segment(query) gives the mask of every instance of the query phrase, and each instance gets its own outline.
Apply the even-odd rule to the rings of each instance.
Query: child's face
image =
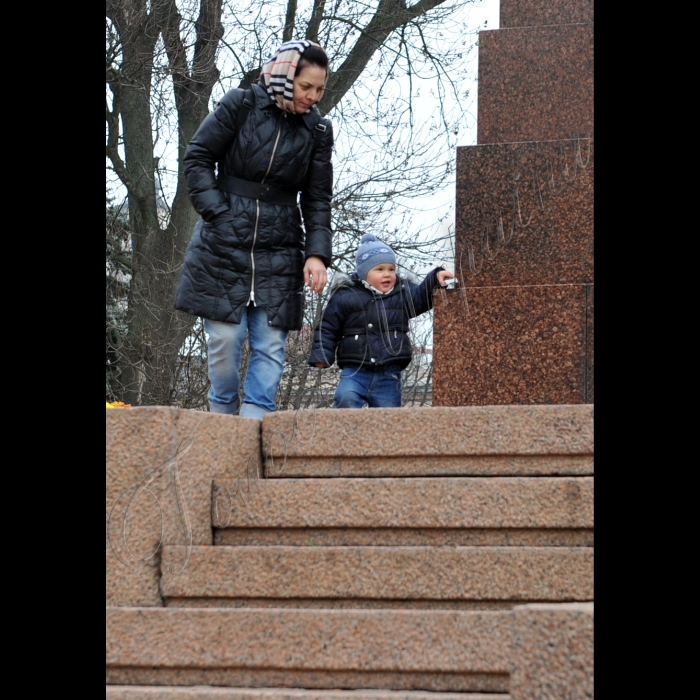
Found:
[[[388,291],[395,285],[396,281],[395,265],[390,263],[382,263],[371,268],[367,274],[366,280],[370,285],[384,293]]]

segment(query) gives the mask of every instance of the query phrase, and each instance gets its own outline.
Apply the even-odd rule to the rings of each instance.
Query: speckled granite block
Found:
[[[108,605],[163,605],[158,590],[160,547],[164,544],[212,544],[211,507],[211,485],[214,474],[233,476],[243,475],[250,465],[260,470],[260,422],[166,407],[137,407],[126,409],[106,409],[106,565],[106,597]],[[248,455],[255,457],[248,463]]]
[[[586,390],[585,401],[590,404],[594,404],[594,285],[587,285],[586,292],[586,363],[585,367],[586,371]]]
[[[534,604],[514,608],[514,626],[510,689],[513,700],[541,700],[545,698],[565,698],[569,700],[589,700],[594,697],[594,627],[593,602],[554,605]]]
[[[447,407],[356,410],[340,409],[321,411],[279,412],[267,414],[263,421],[263,448],[269,474],[286,473],[285,457],[318,457],[329,461],[335,458],[380,458],[387,460],[416,457],[426,462],[435,458],[477,456],[506,456],[516,459],[487,461],[486,473],[502,475],[522,473],[524,462],[518,462],[517,458],[527,456],[591,456],[593,452],[593,410],[591,406],[465,406],[452,408]],[[576,463],[573,473],[581,473],[582,463]],[[535,467],[532,473],[545,473],[546,469]]]
[[[586,285],[558,285],[554,286],[474,288],[467,289],[468,311],[459,293],[450,290],[435,307],[434,317],[433,374],[433,405],[438,406],[468,406],[509,404],[583,404],[586,400]]]
[[[161,491],[162,472],[148,486],[150,493],[143,489],[133,499],[127,513],[128,500],[134,496],[134,489],[149,471],[163,461],[163,452],[169,453],[172,443],[173,409],[156,407],[147,409],[106,409],[106,599],[108,605],[127,604],[145,606],[163,604],[158,591],[159,557],[149,555],[158,549],[162,534],[160,513],[152,493]],[[132,445],[138,445],[138,449],[132,449]]]
[[[214,522],[217,527],[302,528],[551,528],[593,528],[593,477],[501,477],[455,477],[457,478],[295,479],[268,480],[259,490],[252,490],[245,500],[235,497],[237,482],[216,479],[214,483]]]
[[[222,686],[275,687],[317,689],[357,689],[420,690],[434,692],[451,692],[508,693],[509,675],[505,673],[385,671],[337,671],[253,668],[152,668],[107,668],[107,684],[123,684],[165,686]],[[499,695],[499,700],[508,696]]]
[[[500,0],[500,28],[566,24],[589,22],[594,22],[594,0]]]
[[[410,610],[507,611],[523,604],[524,600],[409,600],[354,598],[188,598],[174,597],[165,599],[165,606],[175,608],[247,608],[304,609],[354,609],[377,610],[381,609]],[[549,602],[547,601],[527,601],[531,602]]]
[[[170,563],[176,568],[185,555],[181,547],[164,547],[161,591],[166,598],[254,598],[430,600],[584,601],[593,599],[593,549],[586,547],[300,547],[218,547],[191,547],[187,566],[176,575],[168,573]]]
[[[318,478],[344,477],[438,476],[491,475],[495,476],[516,475],[584,475],[593,473],[593,455],[459,455],[447,456],[431,455],[407,457],[355,457],[351,456],[325,457],[318,455],[300,455],[275,458],[270,463],[275,465],[275,470],[269,472],[269,478],[314,477]]]
[[[417,691],[393,691],[371,690],[344,691],[340,690],[317,690],[278,688],[241,688],[183,687],[107,686],[106,693],[106,700],[510,700],[510,696],[501,694],[464,693],[428,693]]]
[[[477,142],[481,144],[575,138],[581,136],[592,136],[594,132],[594,93],[593,86],[594,24],[565,25],[499,29],[479,32],[479,69]]]
[[[594,546],[594,534],[592,528],[377,528],[366,527],[354,528],[349,527],[337,528],[243,528],[214,529],[214,544],[219,545],[244,546],[310,546],[358,546],[411,546],[415,547],[458,546],[508,546],[577,547]]]
[[[452,673],[470,672],[502,674],[510,671],[511,612],[398,611],[234,609],[116,608],[108,607],[106,611],[106,660],[108,668],[175,669],[245,669],[383,672]]]
[[[594,145],[591,139],[461,147],[457,150],[456,222],[456,269],[461,285],[469,287],[593,283],[594,265],[593,249],[594,227]]]

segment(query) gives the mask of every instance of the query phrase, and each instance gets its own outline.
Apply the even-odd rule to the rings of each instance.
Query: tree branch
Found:
[[[295,29],[295,20],[297,8],[297,0],[288,0],[285,23],[283,31],[283,42],[289,41],[293,38]]]
[[[408,9],[403,0],[380,0],[376,12],[365,28],[344,62],[329,78],[324,96],[317,106],[322,114],[326,114],[337,105],[346,93],[352,86],[365,68],[377,49],[381,47],[393,31],[442,4],[448,0],[422,0]]]
[[[110,253],[110,259],[121,265],[131,272],[132,268],[132,260],[130,254],[114,253]]]
[[[320,26],[323,16],[325,5],[325,0],[314,0],[311,18],[306,30],[305,38],[318,44],[318,35]]]
[[[106,155],[110,160],[117,175],[123,184],[128,190],[130,186],[130,182],[125,165],[119,154],[118,148],[119,136],[119,99],[118,84],[110,82],[110,88],[113,94],[113,110],[109,111],[109,107],[106,103],[106,121],[108,130],[108,134],[106,148]]]
[[[219,72],[216,66],[215,59],[219,44],[224,34],[223,25],[221,24],[222,0],[201,0],[200,12],[196,24],[197,37],[195,45],[192,74],[192,78],[196,85],[195,93],[202,89],[207,93],[206,101],[207,103],[214,84],[219,77]]]
[[[159,0],[158,4],[154,4],[154,9],[157,14],[157,23],[162,34],[166,52],[168,57],[170,71],[173,81],[173,85],[177,108],[180,109],[189,89],[189,78],[186,51],[180,33],[181,18],[175,0]]]
[[[242,78],[238,86],[239,88],[246,89],[250,87],[257,82],[260,76],[261,71],[261,67],[257,67],[246,72]]]

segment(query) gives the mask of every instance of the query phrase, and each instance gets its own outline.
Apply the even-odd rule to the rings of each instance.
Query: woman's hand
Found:
[[[317,294],[322,292],[327,282],[327,274],[326,267],[322,260],[316,256],[310,256],[306,261],[303,269],[304,277],[304,283],[309,286],[311,290]]]

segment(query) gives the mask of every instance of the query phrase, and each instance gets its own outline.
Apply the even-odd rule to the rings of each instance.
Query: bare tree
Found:
[[[446,22],[467,3],[454,0],[368,0],[364,3],[347,0],[230,1],[220,0],[107,0],[106,118],[108,171],[116,178],[111,187],[126,190],[130,248],[128,301],[118,349],[121,400],[136,405],[181,403],[183,382],[203,355],[192,338],[202,337],[195,318],[174,310],[173,299],[183,259],[197,216],[187,198],[182,161],[188,142],[208,112],[212,98],[234,87],[246,87],[258,79],[261,65],[284,38],[304,36],[326,46],[332,63],[327,89],[319,108],[333,118],[335,128],[354,157],[339,165],[334,211],[336,268],[346,269],[359,234],[376,229],[400,252],[412,253],[416,263],[429,256],[418,230],[399,224],[387,232],[386,223],[413,196],[440,187],[449,174],[450,162],[435,157],[436,134],[424,133],[432,128],[451,133],[455,122],[443,108],[444,90],[453,89],[460,100],[459,87],[450,80],[450,62],[464,59],[471,49],[458,41],[450,44],[439,35]],[[436,79],[433,98],[441,126],[422,124],[415,117],[413,84],[428,75]],[[362,82],[370,72],[385,76],[377,90]],[[407,79],[411,87],[406,95],[397,87]],[[197,402],[201,386],[186,403]]]

